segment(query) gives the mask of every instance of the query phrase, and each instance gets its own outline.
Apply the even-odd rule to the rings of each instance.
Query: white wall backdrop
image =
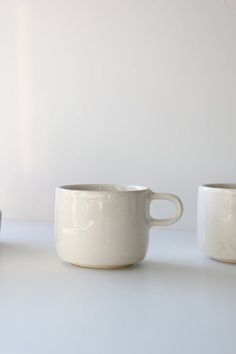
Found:
[[[230,0],[20,0],[0,0],[0,206],[6,218],[53,220],[54,186],[69,183],[130,183],[150,186],[153,190],[175,193],[181,197],[185,206],[184,216],[176,228],[195,228],[197,185],[205,182],[236,181],[236,0]],[[156,205],[153,209],[156,216],[164,213]],[[169,214],[173,210],[163,204],[165,214]]]

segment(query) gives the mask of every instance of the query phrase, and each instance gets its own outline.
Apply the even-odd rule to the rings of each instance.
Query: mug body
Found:
[[[130,265],[141,261],[145,256],[147,250],[149,234],[149,216],[150,190],[144,187],[136,186],[94,185],[75,185],[56,188],[55,225],[55,229],[56,247],[59,257],[66,262],[81,266],[97,268],[115,268]]]
[[[199,187],[198,196],[198,210],[197,233],[199,243],[205,254],[215,259],[228,262],[236,262],[236,184],[207,184]]]

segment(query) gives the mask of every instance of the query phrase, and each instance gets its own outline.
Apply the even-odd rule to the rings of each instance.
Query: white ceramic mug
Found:
[[[236,184],[208,184],[206,185],[199,186],[198,197],[198,212],[197,233],[200,246],[205,254],[217,260],[236,263]]]
[[[183,211],[183,207],[179,198],[171,194],[161,193],[154,193],[149,189],[145,187],[129,185],[128,186],[114,185],[69,185],[56,188],[55,223],[56,248],[59,256],[63,261],[82,266],[96,268],[114,268],[126,266],[139,262],[144,258],[147,250],[150,227],[170,225],[176,222],[181,216]],[[169,200],[175,204],[176,208],[176,214],[173,218],[160,220],[152,218],[149,213],[150,202],[155,199],[160,199]]]

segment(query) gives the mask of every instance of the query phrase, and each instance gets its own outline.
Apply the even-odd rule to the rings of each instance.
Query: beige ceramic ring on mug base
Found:
[[[119,268],[140,262],[145,257],[147,249],[149,237],[149,230],[151,226],[156,226],[170,225],[176,222],[181,216],[183,211],[183,207],[180,199],[171,194],[154,193],[148,188],[139,186],[101,185],[72,185],[56,188],[56,194],[55,219],[55,228],[56,248],[59,256],[62,260],[79,266],[97,268]],[[173,218],[161,220],[152,218],[149,213],[150,202],[154,199],[162,199],[169,200],[176,205],[176,214]]]
[[[205,185],[199,186],[198,195],[198,214],[197,231],[198,241],[203,252],[211,258],[225,262],[236,263],[236,184],[207,184]]]

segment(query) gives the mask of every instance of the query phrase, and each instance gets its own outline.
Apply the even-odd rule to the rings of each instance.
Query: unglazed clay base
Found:
[[[84,268],[102,269],[119,269],[129,267],[133,265],[133,264],[117,265],[109,265],[105,266],[97,265],[88,265],[80,264],[70,263],[76,266]]]
[[[227,263],[236,264],[236,260],[232,260],[228,259],[230,260],[225,259],[221,259],[210,257],[213,259],[217,261],[219,261]]]

